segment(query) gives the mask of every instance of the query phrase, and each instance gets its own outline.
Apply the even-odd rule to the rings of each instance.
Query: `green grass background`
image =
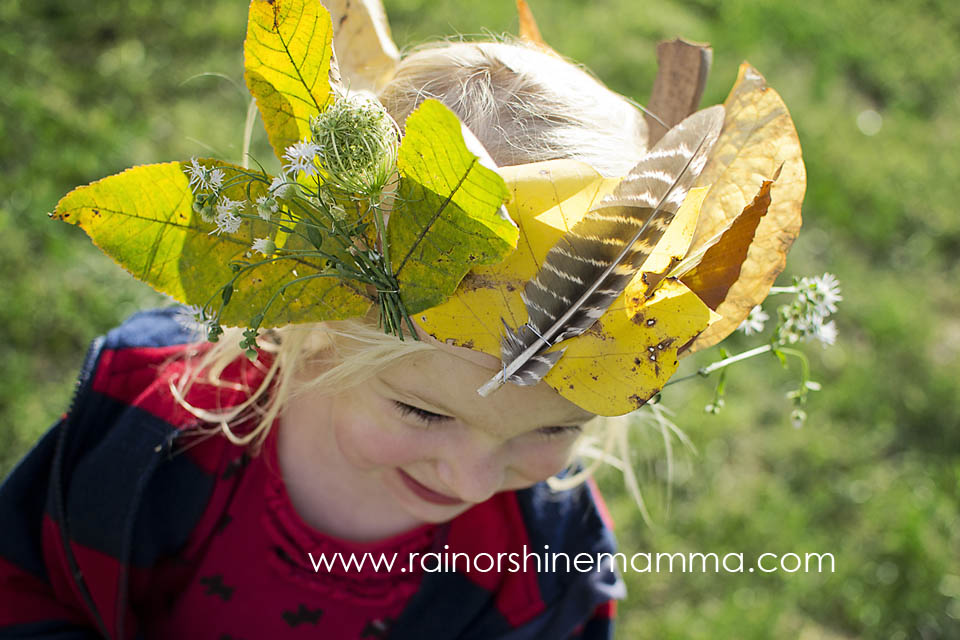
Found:
[[[652,429],[634,432],[635,460],[655,524],[645,525],[615,470],[600,474],[624,551],[783,553],[830,552],[837,558],[835,574],[627,574],[629,597],[620,607],[618,638],[960,638],[960,295],[960,223],[954,195],[960,180],[960,3],[943,0],[896,2],[888,0],[726,1],[530,0],[545,38],[560,52],[588,66],[611,87],[642,102],[648,98],[655,72],[654,43],[676,35],[712,43],[716,56],[703,104],[722,102],[744,58],[760,69],[789,105],[803,145],[809,184],[802,231],[783,276],[834,271],[844,287],[838,345],[828,350],[808,344],[815,377],[825,388],[812,396],[807,425],[793,429],[785,396],[797,378],[771,358],[730,369],[726,410],[716,417],[703,414],[713,383],[705,379],[670,387],[663,397],[697,452],[675,445],[670,509],[664,446]],[[72,384],[88,342],[138,308],[164,302],[93,249],[82,232],[45,216],[68,190],[136,164],[210,154],[237,161],[246,102],[240,86],[245,3],[211,0],[186,3],[0,0],[0,477],[68,404]],[[516,21],[511,0],[484,2],[385,0],[396,38],[401,47],[454,33],[515,32]],[[856,115],[871,108],[883,117],[879,133],[867,137],[856,126]],[[731,341],[731,351],[750,345],[742,338]],[[261,139],[256,153],[269,157]]]

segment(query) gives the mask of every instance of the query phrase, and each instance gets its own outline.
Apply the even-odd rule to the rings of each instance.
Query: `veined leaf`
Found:
[[[587,331],[624,290],[653,251],[673,220],[695,179],[706,163],[707,155],[720,132],[723,120],[723,107],[715,106],[692,115],[676,126],[624,176],[611,195],[587,212],[547,254],[540,269],[525,285],[523,295],[528,313],[528,321],[519,327],[509,327],[502,344],[503,369],[478,391],[484,397],[506,381],[525,386],[537,383],[562,354],[562,349],[545,352],[550,347]]]
[[[571,402],[600,415],[621,415],[637,408],[658,391],[677,368],[677,350],[703,330],[716,315],[682,284],[673,280],[664,281],[651,298],[645,298],[644,274],[648,268],[661,269],[675,257],[684,253],[694,230],[695,211],[702,197],[702,190],[690,195],[674,219],[682,233],[670,227],[636,277],[594,326],[583,334],[562,342],[566,352],[542,380]],[[546,254],[566,232],[619,183],[619,179],[605,178],[588,166],[572,160],[559,160],[500,168],[513,197],[506,207],[521,229],[517,250],[499,264],[475,267],[447,302],[415,315],[421,326],[440,341],[477,350],[499,358],[504,319],[514,327],[527,321],[527,312],[520,295],[525,283],[538,270]]]
[[[330,74],[333,32],[329,14],[318,0],[252,0],[249,9],[247,36],[244,44],[245,78],[249,90],[256,100],[271,144],[279,159],[288,146],[309,134],[309,119],[323,110],[331,97]]]
[[[771,203],[770,192],[773,181],[765,180],[755,198],[721,235],[716,242],[706,247],[698,263],[680,277],[681,281],[697,294],[707,305],[716,310],[726,298],[730,288],[737,280],[760,221],[766,213]]]
[[[329,11],[335,28],[334,40],[337,62],[344,83],[350,91],[367,90],[378,92],[392,77],[400,56],[399,52],[391,36],[389,24],[381,0],[324,0],[324,4]]]
[[[645,118],[649,130],[648,147],[653,147],[666,132],[672,127],[697,110],[707,79],[712,61],[712,50],[708,44],[691,42],[678,37],[673,40],[660,42],[657,47],[658,68],[650,98],[646,105]]]
[[[463,140],[460,121],[446,106],[436,100],[426,100],[406,119],[406,131],[398,153],[398,169],[401,175],[398,195],[388,225],[388,241],[392,265],[408,312],[412,314],[440,303],[452,294],[468,271],[474,266],[499,262],[517,246],[518,228],[499,212],[510,194],[500,176],[480,163],[478,157],[468,150]]]
[[[785,264],[787,253],[800,230],[801,209],[806,183],[800,145],[792,119],[783,101],[756,69],[745,63],[740,66],[739,76],[725,103],[726,115],[723,131],[697,184],[712,185],[704,205],[690,252],[695,252],[725,229],[751,202],[765,180],[769,180],[782,165],[780,174],[770,191],[771,204],[766,214],[760,221],[737,278],[716,310],[723,318],[700,335],[687,353],[712,346],[730,334],[746,317],[754,306],[763,301]]]
[[[181,162],[133,167],[121,173],[73,190],[59,202],[53,216],[82,228],[96,245],[138,279],[186,304],[206,305],[234,275],[228,265],[235,260],[256,261],[263,256],[246,259],[254,238],[271,236],[277,230],[250,211],[236,233],[216,235],[214,224],[203,221],[192,209],[194,198]],[[270,308],[261,325],[265,328],[289,323],[340,319],[364,314],[370,305],[370,300],[336,278],[318,277],[291,286]],[[226,325],[243,326],[260,312],[274,291],[294,278],[323,273],[324,261],[313,258],[270,262],[245,272],[237,279],[221,320]],[[223,189],[224,196],[237,200],[246,199],[246,186],[241,184]],[[307,248],[307,242],[295,234],[287,240],[286,249]],[[266,194],[266,184],[252,182],[249,195],[254,198]],[[214,160],[203,160],[206,167],[224,167],[227,172],[241,168]]]

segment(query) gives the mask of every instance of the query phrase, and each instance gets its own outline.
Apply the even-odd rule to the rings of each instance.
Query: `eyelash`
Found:
[[[393,403],[402,416],[412,416],[425,423],[429,424],[451,420],[449,416],[438,414],[398,401],[393,401]]]
[[[394,400],[393,403],[401,415],[406,416],[412,416],[426,424],[432,424],[452,420],[450,416],[435,413],[398,401]],[[536,430],[535,433],[539,436],[545,439],[553,439],[580,432],[582,427],[576,426],[548,426]]]
[[[546,439],[551,439],[563,437],[574,433],[578,433],[581,431],[581,427],[577,426],[551,426],[541,428],[536,431],[537,434]]]

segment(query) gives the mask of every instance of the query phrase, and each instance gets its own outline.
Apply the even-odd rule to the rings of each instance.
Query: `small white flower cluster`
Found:
[[[794,286],[781,288],[779,293],[795,293],[796,297],[792,303],[778,306],[778,323],[774,341],[780,344],[794,344],[800,341],[818,340],[825,346],[834,344],[838,335],[835,321],[826,319],[837,310],[837,303],[841,301],[839,281],[833,274],[825,273],[820,276],[795,279]],[[754,335],[762,332],[770,317],[759,305],[754,307],[738,328],[746,335]]]
[[[235,233],[239,228],[242,223],[242,218],[240,214],[243,210],[245,203],[231,199],[223,196],[216,206],[216,213],[215,220],[216,228],[212,233],[219,235],[224,232],[230,234]]]
[[[835,344],[837,336],[837,329],[834,320],[827,321],[828,317],[837,311],[837,303],[841,301],[839,281],[833,274],[825,273],[821,276],[800,278],[795,284],[797,295],[792,304],[782,305],[777,309],[780,322],[776,338],[783,344],[793,344],[802,340],[807,341],[814,339],[819,341],[825,346]]]
[[[310,121],[310,134],[286,147],[281,156],[281,174],[273,178],[263,172],[195,158],[182,166],[193,195],[193,210],[203,222],[212,227],[211,236],[236,234],[251,242],[246,251],[229,261],[233,277],[202,307],[190,309],[184,324],[207,331],[209,341],[216,341],[223,332],[219,322],[223,308],[229,303],[238,277],[265,264],[290,258],[318,260],[330,274],[376,284],[383,305],[386,330],[402,335],[400,327],[403,312],[386,249],[381,253],[367,230],[373,223],[380,242],[384,242],[384,196],[397,177],[397,156],[400,139],[400,129],[376,99],[356,95],[339,98]],[[255,359],[257,332],[268,307],[286,288],[282,284],[258,315],[251,318],[241,346]],[[329,254],[324,246],[326,238],[335,238],[355,259]],[[275,234],[282,232],[295,241],[281,243]],[[292,268],[293,278],[301,278]]]
[[[200,192],[205,192],[216,193],[222,187],[224,175],[223,169],[218,168],[210,169],[200,164],[196,158],[193,158],[189,166],[185,169],[190,181],[190,187],[195,193]]]
[[[753,307],[745,320],[739,325],[738,330],[742,331],[745,335],[752,335],[761,333],[765,327],[766,320],[769,320],[769,316],[759,305]]]
[[[186,330],[191,332],[198,336],[204,336],[208,335],[214,324],[211,318],[206,315],[202,307],[198,305],[187,305],[179,308],[174,316],[175,321]]]
[[[203,165],[196,157],[184,169],[189,179],[194,198],[193,208],[205,223],[216,225],[209,235],[234,234],[239,230],[243,222],[244,214],[248,209],[254,209],[260,218],[268,222],[280,209],[279,199],[288,198],[296,193],[296,185],[283,175],[274,178],[268,189],[268,194],[257,197],[255,203],[233,199],[223,194],[225,171],[221,168],[210,168]],[[269,245],[255,245],[250,248],[256,252]]]
[[[293,178],[302,172],[306,176],[313,176],[318,174],[318,170],[317,157],[321,150],[319,146],[309,138],[305,139],[288,146],[282,158],[287,162],[283,171]]]
[[[209,168],[200,163],[197,158],[193,158],[184,170],[190,181],[190,187],[194,194],[193,210],[201,216],[203,222],[216,224],[215,228],[209,234],[235,233],[240,227],[242,223],[241,214],[245,207],[245,203],[222,196],[220,192],[224,187],[225,171],[221,168]]]
[[[765,353],[775,353],[784,363],[787,356],[799,358],[801,362],[801,383],[798,389],[786,394],[794,406],[790,418],[794,428],[802,426],[807,417],[804,407],[810,392],[821,390],[821,384],[809,379],[809,361],[803,352],[785,347],[800,341],[818,340],[825,346],[834,344],[838,335],[835,322],[826,318],[837,311],[837,305],[842,299],[839,282],[833,274],[826,273],[816,277],[794,278],[794,285],[790,287],[774,287],[769,292],[795,294],[791,303],[778,306],[778,322],[772,337],[768,343],[733,356],[727,357],[723,350],[723,359],[699,370],[699,375],[708,375],[729,365]],[[771,317],[759,306],[755,306],[738,328],[746,335],[758,334],[763,331],[766,323]],[[722,374],[713,401],[704,408],[707,413],[716,414],[722,409],[724,384]]]
[[[276,246],[273,239],[267,237],[263,238],[258,238],[254,240],[251,249],[260,253],[268,257],[273,255],[276,251]]]

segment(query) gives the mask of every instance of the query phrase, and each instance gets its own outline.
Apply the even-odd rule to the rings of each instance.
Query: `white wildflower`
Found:
[[[705,413],[714,415],[718,415],[723,407],[725,403],[724,398],[717,398],[714,403],[711,403],[705,406],[704,409]]]
[[[240,215],[243,203],[225,197],[216,205],[216,210],[215,223],[217,227],[214,231],[219,235],[222,233],[235,233],[239,228],[242,222]]]
[[[198,305],[191,305],[187,306],[180,306],[176,311],[174,315],[175,321],[182,327],[193,334],[197,338],[207,335],[215,323],[213,317],[207,317],[202,307]]]
[[[256,208],[259,216],[263,219],[269,221],[272,215],[278,211],[279,206],[276,200],[273,196],[267,195],[258,197],[256,201]]]
[[[821,321],[814,329],[813,337],[814,337],[826,346],[835,344],[838,334],[837,328],[835,322],[832,320],[826,323]]]
[[[840,293],[840,288],[838,279],[832,273],[825,273],[822,275],[812,279],[813,297],[816,304],[823,312],[824,316],[837,312],[837,303],[843,299]]]
[[[266,238],[259,238],[255,239],[251,247],[252,251],[257,251],[266,256],[272,256],[276,250],[276,246],[273,240],[265,237]]]
[[[801,428],[804,424],[807,418],[807,413],[803,410],[798,408],[793,410],[790,417],[792,424],[794,428]]]
[[[788,305],[782,305],[777,309],[780,320],[777,330],[776,341],[782,344],[794,344],[802,340],[807,340],[812,332],[811,319],[806,312],[807,305],[796,303]]]
[[[276,198],[287,199],[294,197],[297,192],[297,184],[292,180],[283,175],[281,175],[274,178],[269,188],[270,193]]]
[[[192,158],[190,164],[186,166],[185,171],[189,178],[189,185],[194,192],[209,189],[208,174],[208,170],[204,166],[200,164],[196,158]]]
[[[739,325],[738,330],[741,330],[746,335],[758,334],[763,331],[766,321],[769,320],[769,315],[763,311],[762,307],[758,305],[753,307],[745,320]]]
[[[320,148],[317,144],[308,138],[295,143],[286,148],[283,158],[287,161],[286,169],[290,174],[295,176],[298,172],[302,172],[308,176],[315,175],[318,171],[315,160]]]
[[[218,191],[222,187],[224,176],[224,170],[217,168],[208,172],[208,183],[211,190]]]
[[[198,305],[189,305],[177,308],[174,317],[178,324],[188,329],[195,329],[203,323],[203,313],[202,308]]]
[[[194,157],[184,170],[189,177],[191,190],[195,193],[208,192],[216,192],[222,187],[225,174],[221,168],[210,169],[199,163],[200,162]]]

